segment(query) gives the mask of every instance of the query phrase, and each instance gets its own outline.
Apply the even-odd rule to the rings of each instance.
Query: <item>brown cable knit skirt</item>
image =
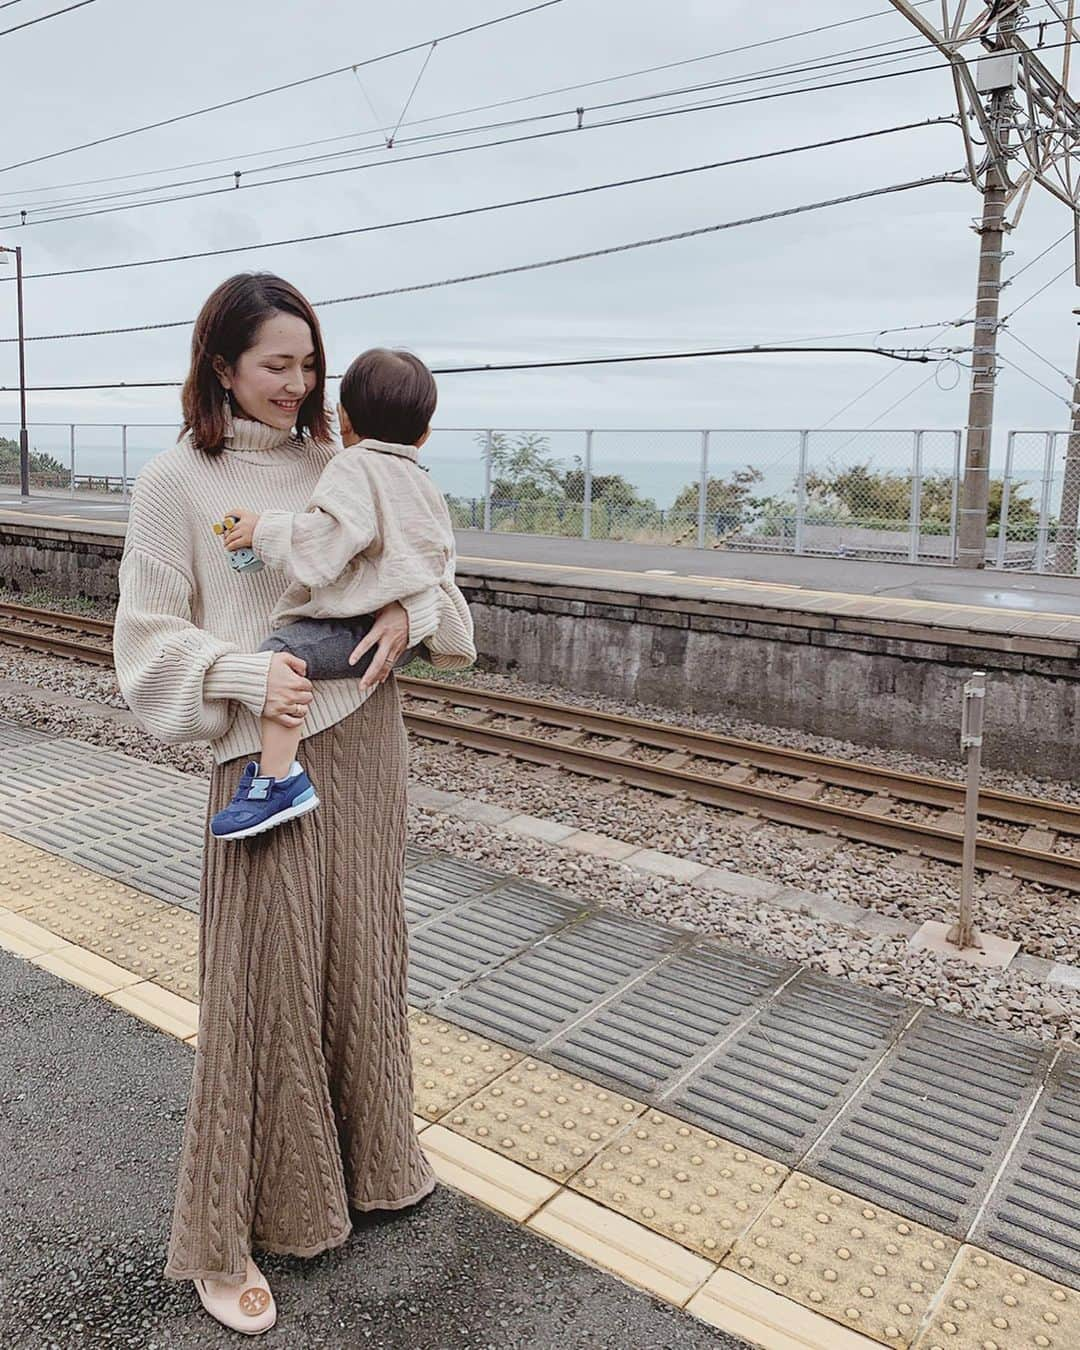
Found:
[[[406,999],[407,941],[402,895],[406,817],[406,738],[393,676],[349,718],[303,741],[300,756],[322,802],[315,812],[246,841],[208,841],[203,866],[199,943],[199,1028],[165,1274],[170,1279],[214,1278],[238,1285],[245,1279],[246,1257],[253,1249],[310,1256],[343,1243],[351,1231],[349,1211],[406,1207],[430,1192],[435,1182],[414,1134]],[[209,813],[228,804],[245,759],[214,767]]]

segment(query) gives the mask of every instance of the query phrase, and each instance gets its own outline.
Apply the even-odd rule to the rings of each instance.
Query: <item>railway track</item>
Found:
[[[962,850],[963,786],[956,783],[699,731],[442,682],[400,678],[406,725],[416,735],[592,777],[914,855],[960,863]],[[976,866],[1080,893],[1080,807],[988,789],[980,793],[980,831]],[[111,622],[0,604],[0,641],[98,664],[111,664]]]

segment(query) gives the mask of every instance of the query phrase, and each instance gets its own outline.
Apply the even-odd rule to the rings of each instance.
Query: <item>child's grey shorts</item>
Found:
[[[374,622],[374,615],[365,615],[345,620],[331,619],[300,619],[277,630],[261,644],[259,650],[288,652],[307,662],[306,679],[318,680],[358,678],[366,671],[374,655],[374,647],[365,652],[355,665],[348,665],[348,659],[355,647],[370,630]]]

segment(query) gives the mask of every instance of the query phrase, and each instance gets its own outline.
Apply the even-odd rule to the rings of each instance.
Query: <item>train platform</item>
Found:
[[[330,1261],[266,1264],[301,1344],[662,1346],[755,1345],[770,1350],[853,1350],[883,1345],[928,1350],[1074,1350],[1080,1341],[1080,1055],[1056,1045],[1024,1041],[886,994],[623,912],[449,856],[409,849],[406,884],[417,1129],[445,1189],[401,1223],[363,1229]],[[5,1004],[6,1107],[20,1122],[6,1137],[5,1185],[14,1189],[26,1220],[1,1234],[0,1329],[5,1344],[106,1344],[109,1321],[162,1307],[139,1344],[205,1344],[205,1326],[157,1280],[198,1006],[195,909],[205,790],[199,779],[5,723],[5,776],[0,788],[0,946],[22,961],[0,958],[0,998]],[[47,1338],[13,1339],[7,1327],[20,1304]],[[106,1216],[121,1226],[109,1270]],[[75,1315],[93,1335],[64,1342]]]

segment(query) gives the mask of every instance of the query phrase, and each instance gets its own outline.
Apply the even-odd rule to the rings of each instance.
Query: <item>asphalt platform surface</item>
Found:
[[[22,959],[0,949],[0,1345],[5,1350],[116,1347],[160,1350],[247,1345],[425,1350],[749,1350],[746,1343],[723,1334],[601,1272],[444,1187],[410,1213],[354,1217],[355,1229],[345,1246],[310,1260],[256,1254],[279,1303],[277,1326],[259,1338],[232,1333],[207,1316],[189,1282],[166,1281],[162,1275],[176,1166],[192,1066],[190,1047]]]

